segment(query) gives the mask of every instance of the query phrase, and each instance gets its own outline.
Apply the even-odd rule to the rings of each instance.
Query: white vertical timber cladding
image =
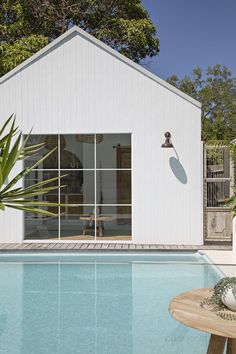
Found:
[[[72,34],[26,67],[0,84],[0,110],[1,124],[14,111],[17,115],[17,121],[25,134],[33,127],[33,134],[106,133],[132,133],[133,145],[133,178],[133,242],[168,244],[202,244],[201,143],[201,131],[200,108],[147,76],[77,33]],[[19,242],[23,239],[22,218],[21,212],[9,211],[0,214],[0,225],[1,229],[0,242]],[[160,147],[164,140],[165,131],[170,131],[179,160],[173,173],[170,162],[177,157],[174,149],[164,149]],[[185,175],[186,182],[181,181]]]
[[[14,80],[9,80],[4,83],[0,86],[0,127],[4,124],[7,118],[9,118],[12,113],[16,113],[21,117],[21,96],[20,98],[21,90],[21,73],[19,73]],[[0,242],[8,243],[17,242],[22,242],[23,232],[23,214],[21,211],[17,211],[13,209],[8,208],[4,211],[0,211]],[[17,167],[15,166],[9,176],[10,181],[18,172],[22,165],[20,162]],[[21,125],[20,119],[17,119],[17,124]],[[21,186],[21,183],[17,183],[17,187]]]

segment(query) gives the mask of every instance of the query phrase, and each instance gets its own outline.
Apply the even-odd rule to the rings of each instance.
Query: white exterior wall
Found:
[[[168,244],[202,244],[202,213],[201,132],[200,108],[191,102],[163,86],[77,33],[73,33],[54,48],[0,84],[0,115],[2,124],[11,113],[16,113],[19,126],[26,134],[33,126],[33,134],[107,133],[132,133],[132,163],[133,238],[132,242]],[[20,242],[23,238],[23,218],[21,212],[10,210],[0,214],[0,242]],[[164,140],[165,131],[170,131],[183,171],[178,164],[174,175],[170,165],[170,159],[177,156],[174,149],[164,149],[160,147]]]

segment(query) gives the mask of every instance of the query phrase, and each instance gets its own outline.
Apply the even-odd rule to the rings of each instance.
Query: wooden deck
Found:
[[[66,251],[130,251],[187,251],[210,250],[232,250],[232,246],[222,245],[206,245],[202,246],[196,245],[197,246],[189,245],[169,245],[147,244],[139,244],[117,243],[77,243],[72,243],[0,243],[0,252],[21,251],[59,251],[57,252]]]

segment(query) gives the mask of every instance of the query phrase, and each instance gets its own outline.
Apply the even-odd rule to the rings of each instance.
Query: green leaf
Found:
[[[33,189],[35,190],[39,188],[40,187],[41,189],[41,187],[56,181],[58,181],[63,178],[67,176],[68,175],[61,175],[63,176],[54,177],[50,179],[39,182],[23,189],[25,190],[23,191],[27,192]],[[65,187],[65,185],[60,185],[60,189],[61,188]],[[59,188],[59,184],[58,187],[56,188]]]
[[[14,116],[13,122],[11,126],[8,138],[6,142],[6,144],[3,151],[2,159],[1,163],[2,167],[3,171],[5,171],[4,170],[5,164],[9,153],[11,142],[13,137],[13,133],[15,128],[15,118]],[[4,176],[4,172],[3,173]]]
[[[41,195],[46,194],[50,191],[56,190],[60,188],[58,186],[54,187],[49,187],[37,190],[33,190],[29,192],[25,192],[23,188],[22,191],[17,193],[10,193],[10,192],[3,195],[1,195],[0,199],[3,200],[7,198],[7,199],[22,198],[28,198]]]
[[[45,155],[39,160],[30,167],[28,167],[24,169],[11,180],[8,184],[2,191],[2,193],[4,193],[8,190],[20,180],[26,175],[28,174],[45,160],[57,149],[57,147],[53,149]],[[60,178],[59,176],[58,178]]]
[[[15,199],[10,200],[6,199],[5,201],[4,199],[4,203],[15,204],[19,205],[17,204],[36,206],[47,206],[52,207],[50,206],[63,207],[77,207],[81,205],[79,204],[68,204],[58,203],[43,201],[37,201],[21,200],[13,200]]]
[[[5,129],[12,119],[13,115],[13,113],[7,120],[3,126],[0,130],[0,136],[1,136]]]
[[[27,143],[30,137],[30,136],[32,129],[31,129],[29,134],[25,137],[23,142],[20,148],[19,149],[18,154],[18,158],[21,157],[27,156],[27,155],[41,150],[41,148],[46,144],[42,143],[29,146],[26,146]]]
[[[17,162],[18,150],[21,137],[21,133],[16,140],[14,145],[9,154],[5,163],[3,171],[3,181],[5,181],[15,164]],[[0,187],[2,186],[1,184]]]
[[[50,151],[29,167],[25,168],[19,173],[1,190],[4,182],[9,175],[17,161],[27,159],[27,157],[38,152],[44,145],[45,143],[28,146],[26,146],[30,136],[29,133],[20,146],[20,144],[22,133],[17,131],[19,129],[15,127],[15,116],[9,129],[9,133],[4,136],[0,141],[2,141],[0,161],[0,210],[4,210],[5,206],[16,209],[51,216],[57,215],[56,214],[43,209],[37,208],[38,207],[48,207],[52,206],[54,207],[65,206],[65,204],[53,203],[48,201],[32,200],[28,199],[42,196],[52,191],[65,187],[64,185],[60,185],[59,180],[67,175],[54,177],[50,179],[39,182],[27,187],[28,188],[20,187],[14,188],[14,186],[28,174],[45,160],[57,149],[56,147]],[[1,130],[2,133],[11,121],[12,117],[10,117]],[[13,136],[17,135],[15,140],[13,143]],[[58,182],[56,185],[51,185]]]
[[[228,145],[236,137],[236,78],[232,76],[228,68],[220,65],[216,65],[208,68],[204,72],[199,68],[194,69],[191,76],[186,76],[180,79],[175,75],[166,80],[171,84],[201,102],[202,106],[202,111],[201,115],[202,123],[202,139],[208,143],[214,141],[215,143],[220,141]]]
[[[1,187],[4,181],[3,182],[2,168],[0,163],[0,187]]]
[[[49,216],[58,216],[58,214],[50,212],[46,210],[37,208],[30,208],[22,206],[7,204],[6,205],[7,207],[23,211],[28,212],[39,214],[41,214]]]

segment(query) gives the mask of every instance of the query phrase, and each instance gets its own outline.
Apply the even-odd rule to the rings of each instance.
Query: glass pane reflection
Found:
[[[59,233],[58,222],[58,216],[53,217],[49,217],[44,215],[38,215],[30,213],[25,213],[25,240],[38,240],[49,239],[58,240]],[[41,208],[44,209],[46,208]]]
[[[85,135],[78,134],[74,135],[60,135],[60,169],[83,169],[94,168],[94,135]]]
[[[97,192],[97,204],[131,204],[131,171],[127,170],[113,171],[105,171],[99,170],[96,175],[97,177],[97,186],[96,184]]]
[[[24,182],[24,186],[27,187],[41,182],[47,180],[57,177],[58,177],[58,171],[50,171],[34,170],[29,173],[29,174],[25,176]],[[48,201],[56,203],[58,203],[59,199],[58,200],[59,190],[58,188],[54,189],[56,190],[52,190],[47,193],[47,194],[36,196],[30,199],[32,199],[36,201]],[[59,183],[59,181],[57,180],[45,185],[45,187],[55,187],[53,186],[58,187]],[[58,212],[58,207],[50,206],[46,208],[51,212],[59,213]]]
[[[127,206],[97,206],[97,239],[102,241],[109,240],[131,240],[131,217],[132,219],[131,211],[131,207]]]
[[[131,168],[131,134],[99,134],[98,137],[96,147],[96,159],[97,169],[108,168]],[[102,135],[102,140],[101,138]]]
[[[24,162],[25,167],[27,167],[31,166],[42,158],[42,157],[55,148],[57,148],[44,162],[37,167],[39,169],[57,169],[58,167],[58,135],[31,135],[28,141],[26,146],[30,146],[38,144],[44,143],[44,146],[35,154],[26,159]]]
[[[61,216],[52,218],[37,214],[25,213],[25,239],[57,239],[61,234],[61,239],[93,239],[96,234],[101,241],[104,237],[112,239],[124,239],[131,237],[131,134],[62,134],[60,135],[32,135],[28,141],[28,145],[44,143],[44,147],[35,155],[26,160],[25,166],[30,166],[51,150],[57,148],[44,162],[25,177],[25,187],[59,175],[65,175],[60,182],[64,187],[33,199],[40,201],[60,202],[66,206],[57,207],[51,206],[45,209]],[[97,212],[96,229],[95,222],[95,208]],[[58,186],[58,180],[53,185]],[[95,165],[95,154],[97,158]]]
[[[85,240],[94,239],[95,235],[95,206],[80,206],[76,207],[66,207],[61,215],[61,240]]]
[[[58,239],[59,235],[59,228],[58,215],[51,217],[44,215],[37,214],[31,213],[25,213],[25,240],[34,239]],[[25,187],[32,185],[47,179],[53,178],[58,176],[58,171],[41,171],[35,170],[25,177]],[[55,189],[47,194],[33,197],[32,199],[35,201],[39,201],[48,202],[58,203],[58,189]],[[43,207],[38,206],[40,208],[59,215],[59,208],[55,206]],[[49,184],[48,186],[58,186],[58,181]]]
[[[94,175],[95,175],[94,171],[70,171],[61,171],[61,175],[67,175],[61,179],[61,185],[65,185],[65,187],[61,188],[60,195],[61,193],[61,203],[70,204],[92,204],[95,202],[94,179]]]

